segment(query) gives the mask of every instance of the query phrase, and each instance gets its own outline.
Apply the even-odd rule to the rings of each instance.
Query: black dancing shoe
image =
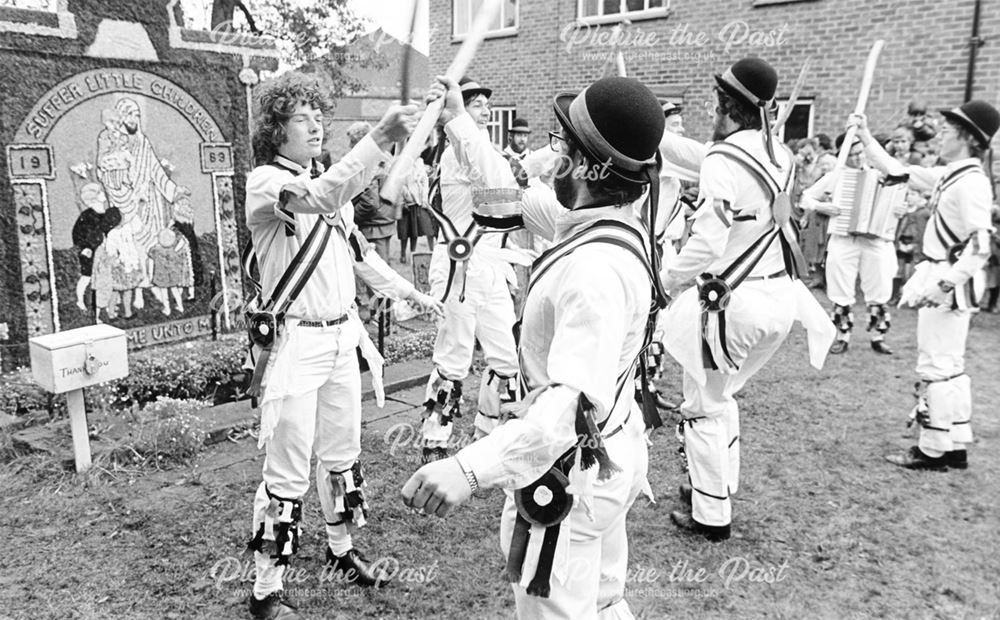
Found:
[[[848,349],[849,345],[848,341],[844,340],[836,340],[831,347],[829,353],[832,354],[837,355],[845,353]]]
[[[685,512],[675,511],[670,513],[671,521],[681,529],[689,531],[703,536],[711,542],[720,542],[729,539],[731,535],[731,529],[730,525],[720,526],[713,526],[705,525],[694,520],[693,517]]]
[[[948,468],[964,470],[968,468],[967,450],[954,450],[945,453],[943,457]]]
[[[326,564],[332,567],[335,574],[349,583],[353,583],[362,587],[384,587],[391,580],[391,575],[381,568],[374,566],[354,547],[341,556],[337,556],[327,546],[326,553]]]
[[[884,459],[893,464],[907,469],[918,470],[946,471],[947,466],[945,457],[931,457],[923,453],[918,446],[912,446],[909,451],[900,454],[886,455]]]
[[[251,593],[248,603],[248,607],[250,615],[253,620],[300,620],[301,616],[296,612],[296,607],[284,600],[283,592],[279,590],[270,594],[263,599],[258,599]]]
[[[678,488],[678,495],[682,502],[690,506],[692,503],[692,488],[690,484],[686,483],[682,483]]]
[[[871,346],[872,350],[879,354],[888,355],[892,355],[893,353],[892,349],[882,340],[871,340]]]

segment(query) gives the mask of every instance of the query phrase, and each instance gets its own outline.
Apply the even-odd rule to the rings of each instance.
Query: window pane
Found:
[[[645,0],[626,0],[627,11],[640,11],[645,9]]]
[[[664,6],[664,0],[648,0],[648,8],[660,8]]]
[[[517,18],[517,0],[507,0],[503,8],[503,23],[504,27],[512,28],[517,26],[516,20]]]
[[[581,17],[588,17],[597,16],[599,13],[599,0],[582,0],[581,5]]]
[[[603,15],[615,14],[619,14],[620,4],[619,0],[603,0]]]
[[[452,0],[453,4],[453,26],[455,35],[465,34],[468,30],[469,10],[469,0]]]

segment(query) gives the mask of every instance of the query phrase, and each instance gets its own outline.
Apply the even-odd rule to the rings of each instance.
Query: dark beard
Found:
[[[715,141],[720,141],[725,139],[731,133],[726,131],[725,122],[725,116],[717,115],[714,122],[712,140]]]
[[[558,201],[565,209],[572,209],[576,199],[576,191],[571,174],[572,166],[571,160],[564,156],[560,158],[558,167],[554,175],[553,182],[553,188]]]

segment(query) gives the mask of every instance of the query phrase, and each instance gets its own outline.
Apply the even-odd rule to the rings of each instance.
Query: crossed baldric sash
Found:
[[[942,193],[965,176],[978,172],[983,173],[982,167],[978,164],[970,163],[956,169],[949,174],[944,176],[936,183],[929,202],[932,214],[929,224],[933,229],[935,235],[946,252],[946,260],[953,265],[958,259],[974,235],[962,240],[948,224],[938,207]],[[964,301],[967,307],[975,307],[978,301],[971,277],[960,287],[963,291],[956,290],[951,306],[953,310],[959,307],[959,295],[963,294],[967,297]]]
[[[263,377],[279,328],[289,308],[299,295],[319,263],[334,228],[348,241],[356,261],[362,261],[368,245],[358,233],[348,234],[346,225],[339,210],[333,213],[321,215],[292,259],[267,300],[261,303],[263,290],[259,280],[259,265],[252,241],[248,241],[242,253],[241,261],[247,280],[251,283],[254,293],[252,300],[246,305],[245,314],[250,343],[250,357],[254,370],[248,385],[247,394],[254,398],[259,396]],[[293,214],[283,207],[286,198],[283,193],[276,208],[284,224],[284,235],[291,236],[295,235],[295,222]],[[275,161],[267,164],[297,175],[298,171]],[[313,167],[310,172],[312,178],[317,178],[322,171]]]
[[[793,162],[783,183],[779,183],[761,163],[744,149],[730,142],[718,142],[711,147],[707,157],[719,155],[739,164],[754,178],[769,197],[772,212],[773,226],[757,239],[719,275],[703,274],[697,278],[699,298],[702,309],[702,355],[705,367],[714,370],[725,369],[729,371],[738,370],[739,365],[734,361],[728,349],[726,334],[726,309],[731,299],[732,292],[749,276],[776,238],[781,244],[786,273],[794,279],[807,269],[798,244],[796,231],[791,219],[791,203],[788,194],[794,180],[795,166]],[[755,216],[734,215],[733,220],[754,219]],[[725,212],[720,212],[719,217],[728,224]]]
[[[594,419],[595,407],[582,392],[579,397],[576,420],[577,443],[559,458],[550,470],[536,481],[514,493],[517,515],[505,573],[511,582],[521,582],[527,572],[534,570],[526,586],[528,594],[545,597],[550,595],[550,583],[562,522],[572,509],[574,498],[569,489],[569,476],[579,452],[580,470],[588,469],[596,463],[599,467],[598,479],[605,480],[619,469],[610,459],[604,446],[604,441],[622,430],[630,415],[630,409],[619,426],[602,435],[612,415],[599,424]],[[583,245],[594,243],[603,243],[626,249],[642,263],[652,284],[656,278],[642,234],[631,226],[615,220],[598,220],[545,252],[533,263],[521,314],[537,284],[555,264]],[[615,395],[611,408],[612,412],[637,368],[651,342],[658,304],[654,296],[640,351],[627,368],[617,377]],[[662,425],[654,407],[649,412],[644,405],[643,414],[648,428]],[[530,385],[523,363],[520,374],[524,392],[540,387]],[[520,318],[515,325],[515,338],[519,340]]]

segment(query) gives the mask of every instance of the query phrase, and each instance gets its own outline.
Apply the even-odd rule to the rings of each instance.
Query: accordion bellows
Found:
[[[856,169],[846,168],[842,172],[833,197],[834,204],[840,208],[840,214],[831,220],[829,228],[830,233],[842,235],[858,235],[867,237],[894,240],[899,218],[897,214],[905,201],[907,188],[906,183],[890,186],[884,185],[879,171],[871,169]]]

